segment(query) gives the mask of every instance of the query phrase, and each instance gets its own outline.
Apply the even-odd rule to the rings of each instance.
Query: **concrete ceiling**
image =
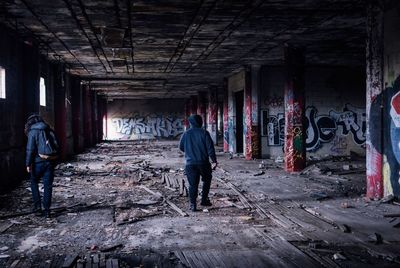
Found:
[[[69,65],[71,73],[80,76],[91,84],[93,89],[113,98],[172,97],[184,97],[198,91],[206,89],[211,85],[221,85],[224,77],[237,71],[245,65],[253,64],[278,65],[283,63],[283,47],[286,42],[306,47],[307,65],[363,65],[365,58],[365,22],[364,1],[346,0],[256,0],[252,1],[224,0],[24,0],[2,0],[0,4],[0,22],[16,30],[25,38],[32,38],[38,42],[42,53],[52,60],[63,61]]]

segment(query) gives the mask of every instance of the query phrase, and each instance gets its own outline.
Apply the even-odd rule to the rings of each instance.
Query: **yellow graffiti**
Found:
[[[390,178],[391,177],[391,173],[390,166],[387,159],[386,155],[384,155],[383,158],[383,182],[384,188],[383,186],[384,192],[384,196],[389,196],[387,195],[393,194],[393,190]]]

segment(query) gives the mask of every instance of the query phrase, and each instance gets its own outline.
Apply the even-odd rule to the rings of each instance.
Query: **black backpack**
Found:
[[[38,140],[38,152],[39,156],[43,159],[50,160],[54,160],[58,158],[60,150],[60,148],[55,135],[54,131],[49,128],[42,130],[39,131]]]

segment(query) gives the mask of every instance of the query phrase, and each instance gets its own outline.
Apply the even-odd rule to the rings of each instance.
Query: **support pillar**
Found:
[[[367,8],[367,20],[366,73],[366,120],[367,124],[366,135],[366,157],[367,181],[366,194],[367,198],[378,199],[383,197],[383,180],[382,171],[383,167],[382,160],[383,145],[382,143],[383,121],[381,108],[375,109],[373,113],[371,111],[371,106],[382,107],[382,103],[373,103],[377,101],[382,102],[382,99],[378,100],[377,96],[381,95],[383,88],[383,46],[384,42],[383,33],[383,12],[378,1],[369,1]]]
[[[223,149],[225,153],[228,152],[229,152],[229,134],[228,115],[228,83],[227,78],[224,78],[223,83]]]
[[[88,85],[85,85],[84,88],[83,102],[84,104],[84,118],[83,116],[84,122],[84,141],[85,147],[89,147],[93,145],[92,136],[92,118],[91,114],[92,108],[91,102],[90,89]]]
[[[259,117],[259,92],[260,88],[259,77],[260,66],[252,66],[245,72],[245,137],[246,141],[245,156],[247,160],[256,158],[260,158],[261,148],[260,150]]]
[[[201,116],[203,120],[203,126],[205,127],[207,122],[206,111],[206,105],[207,93],[205,92],[199,92],[198,95],[197,110],[197,114]]]
[[[189,123],[188,119],[191,114],[192,109],[191,104],[191,99],[187,99],[185,102],[185,113],[184,124],[185,130],[189,129]]]
[[[62,66],[58,66],[57,70],[56,70],[54,86],[56,89],[54,93],[54,98],[55,126],[55,132],[59,142],[60,146],[60,156],[61,160],[65,160],[67,157],[67,109],[66,92],[65,73]]]
[[[193,114],[197,114],[197,109],[198,105],[197,96],[191,96],[190,103],[191,103],[190,107],[191,105],[191,112],[189,113]]]
[[[217,94],[217,87],[212,87],[209,89],[208,96],[208,114],[207,129],[210,134],[213,141],[216,146],[217,142],[217,120],[218,115]]]
[[[303,49],[286,46],[285,51],[286,78],[284,99],[285,109],[285,171],[292,172],[300,171],[305,168],[306,160],[305,133],[304,125],[305,117],[305,107],[304,84],[304,64],[305,62]]]

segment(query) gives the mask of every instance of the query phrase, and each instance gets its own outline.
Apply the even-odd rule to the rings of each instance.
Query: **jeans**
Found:
[[[201,176],[203,182],[202,191],[202,201],[208,200],[208,196],[210,189],[212,174],[211,166],[208,162],[207,164],[197,165],[186,165],[185,171],[188,179],[189,185],[189,199],[191,204],[196,204],[196,201],[198,193],[198,187]]]
[[[42,162],[38,162],[33,164],[33,168],[31,172],[31,188],[34,206],[35,209],[41,209],[41,199],[39,189],[38,183],[42,177],[44,187],[43,202],[43,207],[45,211],[49,211],[51,205],[52,193],[52,186],[54,178],[54,164],[49,161],[44,161]]]

